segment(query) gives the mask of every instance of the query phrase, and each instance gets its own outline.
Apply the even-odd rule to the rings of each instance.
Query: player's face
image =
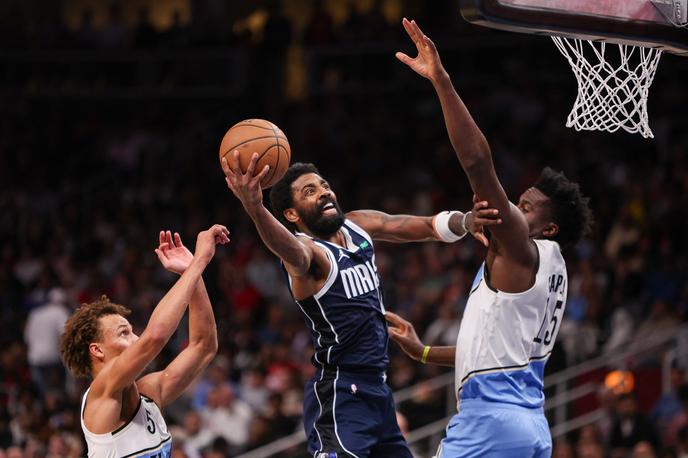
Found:
[[[337,202],[336,196],[325,179],[314,173],[302,174],[292,185],[294,208],[302,224],[313,234],[325,239],[334,234],[343,225],[344,215]]]
[[[132,344],[137,341],[139,337],[133,332],[132,327],[128,320],[120,315],[115,314],[103,316],[99,320],[101,337],[99,345],[103,355],[103,362],[107,361],[113,357],[118,356]]]
[[[522,194],[519,199],[518,207],[524,215],[528,223],[529,229],[529,235],[532,237],[551,237],[558,232],[558,228],[551,218],[550,199],[538,189],[531,187]]]

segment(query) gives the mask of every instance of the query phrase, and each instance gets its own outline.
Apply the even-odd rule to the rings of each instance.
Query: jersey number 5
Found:
[[[557,326],[559,322],[559,318],[556,313],[563,308],[563,301],[560,300],[556,302],[553,312],[551,320],[549,325],[545,331],[544,336],[545,337],[541,337],[542,332],[545,327],[546,321],[546,314],[541,325],[538,335],[534,338],[534,342],[539,343],[543,343],[547,346],[550,345],[556,334]]]
[[[147,424],[147,429],[149,433],[154,434],[155,434],[156,430],[155,424],[153,420],[150,415],[150,412],[147,410],[145,410],[146,414]]]

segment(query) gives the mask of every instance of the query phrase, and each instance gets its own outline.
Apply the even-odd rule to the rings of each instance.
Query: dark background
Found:
[[[249,219],[224,183],[217,156],[222,134],[242,118],[266,118],[278,124],[290,139],[293,161],[314,162],[332,185],[344,210],[364,208],[428,215],[444,209],[470,209],[471,192],[448,141],[439,105],[431,86],[394,59],[395,50],[412,51],[400,25],[401,15],[415,19],[435,42],[459,92],[491,144],[498,174],[512,200],[533,183],[544,165],[562,170],[590,196],[596,222],[591,235],[568,255],[571,292],[551,371],[633,344],[654,333],[671,331],[685,321],[688,302],[685,235],[687,223],[688,61],[670,54],[663,57],[648,101],[654,141],[623,133],[580,133],[563,126],[577,90],[572,72],[549,39],[482,29],[462,21],[455,1],[283,1],[119,1],[5,1],[0,7],[0,321],[0,446],[10,456],[79,456],[78,403],[85,386],[61,375],[58,361],[38,367],[27,360],[27,343],[41,336],[23,335],[28,314],[49,302],[56,288],[64,294],[63,306],[69,308],[104,295],[133,309],[134,328],[140,333],[151,311],[174,279],[161,269],[153,252],[159,229],[177,230],[191,247],[197,232],[219,222],[231,228],[232,245],[219,250],[205,277],[218,320],[220,356],[203,380],[166,413],[175,435],[176,456],[231,456],[299,429],[302,384],[314,372],[308,361],[312,351],[302,317],[286,293],[276,260],[263,248]],[[453,344],[469,286],[485,252],[474,240],[453,244],[378,245],[377,259],[389,308],[412,320],[427,344]],[[625,444],[614,442],[613,426],[621,414],[610,408],[609,424],[595,425],[560,442],[556,452],[599,457],[620,446],[630,451],[643,436]],[[446,392],[421,395],[399,407],[413,429],[446,415]],[[389,382],[395,390],[443,372],[405,359],[393,345]],[[669,419],[651,416],[663,439],[649,439],[656,452],[681,444],[662,421],[685,422],[686,414],[674,392]],[[653,381],[637,392],[643,414],[650,414],[661,388]],[[165,364],[185,343],[185,323],[153,366]],[[638,360],[636,367],[658,375],[660,354]],[[586,446],[604,454],[582,455]],[[677,368],[676,387],[684,380]]]

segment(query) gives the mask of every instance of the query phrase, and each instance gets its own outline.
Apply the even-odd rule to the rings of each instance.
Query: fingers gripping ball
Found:
[[[260,183],[262,189],[267,189],[276,183],[285,173],[289,165],[291,157],[290,147],[286,135],[274,124],[264,119],[247,119],[236,124],[227,131],[221,142],[219,153],[219,161],[226,157],[230,165],[233,152],[238,149],[241,169],[245,173],[253,154],[257,153],[259,157],[254,173],[258,174],[267,164],[270,169]]]

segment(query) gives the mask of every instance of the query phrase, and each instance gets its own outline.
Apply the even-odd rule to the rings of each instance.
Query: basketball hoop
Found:
[[[688,57],[688,0],[460,0],[461,13],[466,20],[478,25],[515,32],[552,36],[556,45],[573,69],[578,85],[578,95],[565,124],[578,130],[597,130],[615,132],[621,129],[631,133],[639,133],[646,138],[652,138],[647,109],[648,96],[662,53],[665,52]]]
[[[645,139],[654,137],[649,125],[647,103],[650,87],[653,81],[662,51],[657,49],[621,44],[617,45],[565,37],[553,36],[554,41],[559,50],[566,58],[575,74],[578,84],[578,94],[573,107],[567,119],[566,126],[581,130],[595,130],[613,132],[622,129],[630,133],[640,133]],[[618,49],[618,57],[614,50]],[[612,52],[608,53],[608,47]]]

